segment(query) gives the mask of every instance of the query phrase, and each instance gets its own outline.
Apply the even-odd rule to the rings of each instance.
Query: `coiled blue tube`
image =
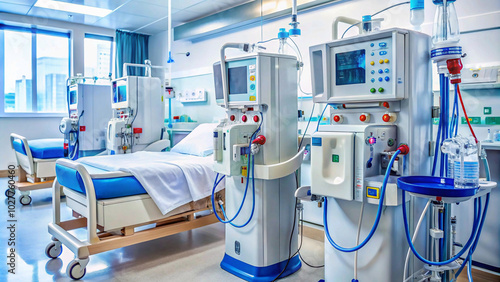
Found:
[[[353,252],[358,250],[365,246],[370,240],[378,227],[382,212],[384,199],[386,188],[387,183],[390,173],[390,169],[393,165],[396,158],[401,152],[400,150],[397,150],[390,160],[383,182],[381,189],[381,194],[379,204],[375,221],[370,232],[363,242],[356,246],[351,248],[342,247],[335,243],[331,237],[329,233],[328,224],[327,211],[328,201],[325,196],[324,203],[323,215],[324,221],[324,226],[325,234],[330,244],[336,249],[343,252]]]

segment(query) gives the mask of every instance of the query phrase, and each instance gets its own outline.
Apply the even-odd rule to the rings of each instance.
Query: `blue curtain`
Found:
[[[123,63],[132,63],[143,64],[144,60],[148,59],[148,47],[149,35],[145,35],[117,30],[115,39],[116,41],[116,63],[115,68],[116,72],[116,77],[119,78],[123,76]],[[144,68],[128,67],[128,75],[140,76],[144,76]]]

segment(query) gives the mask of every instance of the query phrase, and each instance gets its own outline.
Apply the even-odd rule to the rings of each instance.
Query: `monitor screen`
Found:
[[[248,76],[247,71],[247,66],[242,66],[240,67],[228,68],[229,95],[236,94],[245,94],[248,92],[247,83]]]
[[[127,86],[122,84],[123,85],[117,85],[117,83],[115,81],[113,84],[113,103],[116,103],[123,102],[127,101]]]
[[[69,96],[70,101],[70,105],[74,105],[77,104],[77,91],[75,90],[71,90],[69,94],[70,98]]]
[[[366,78],[365,71],[366,66],[365,61],[365,49],[348,52],[335,54],[336,74],[336,85],[341,85],[358,84],[365,83]]]

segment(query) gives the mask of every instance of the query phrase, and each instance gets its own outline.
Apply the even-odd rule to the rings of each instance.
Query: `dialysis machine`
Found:
[[[325,197],[324,213],[326,238],[325,243],[325,276],[327,281],[351,281],[353,276],[361,281],[399,281],[402,276],[407,247],[401,215],[402,196],[395,179],[404,175],[430,175],[431,117],[432,113],[431,68],[429,54],[430,36],[415,31],[400,29],[390,29],[310,47],[313,93],[314,103],[327,103],[331,114],[331,125],[322,126],[311,137],[311,193]],[[411,209],[421,209],[421,203],[412,202]],[[358,218],[364,207],[364,217]],[[424,246],[425,242],[415,242],[420,246]],[[355,251],[360,254],[355,262]]]
[[[153,142],[163,139],[164,129],[164,122],[165,108],[163,98],[163,92],[160,79],[155,77],[126,76],[112,81],[111,98],[111,106],[113,111],[112,118],[108,123],[107,136],[107,145],[108,153],[112,155],[139,151],[145,148]]]
[[[226,220],[219,218],[222,222],[231,224],[226,226],[225,255],[221,264],[222,269],[248,281],[271,281],[283,271],[281,278],[298,270],[301,264],[297,253],[297,223],[294,216],[296,211],[294,195],[297,185],[294,173],[300,166],[302,159],[301,153],[297,153],[297,61],[295,57],[284,55],[260,53],[225,61],[224,48],[243,46],[245,51],[248,44],[227,44],[222,49],[221,62],[214,64],[215,88],[217,103],[226,108],[227,116],[214,131],[214,169],[220,178],[225,178],[225,206],[219,199],[218,208],[222,209]]]
[[[65,135],[64,148],[65,156],[73,160],[79,157],[90,156],[98,154],[106,149],[106,129],[107,123],[111,117],[110,109],[111,105],[109,97],[110,85],[102,85],[77,83],[69,86],[67,94],[68,98],[69,118],[62,118],[59,129]]]

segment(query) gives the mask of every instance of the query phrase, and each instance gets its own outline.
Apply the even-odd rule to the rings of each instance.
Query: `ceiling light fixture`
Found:
[[[74,13],[89,15],[100,17],[105,17],[113,11],[109,9],[100,8],[70,3],[51,0],[38,0],[34,6],[37,7],[55,10],[67,12]]]

